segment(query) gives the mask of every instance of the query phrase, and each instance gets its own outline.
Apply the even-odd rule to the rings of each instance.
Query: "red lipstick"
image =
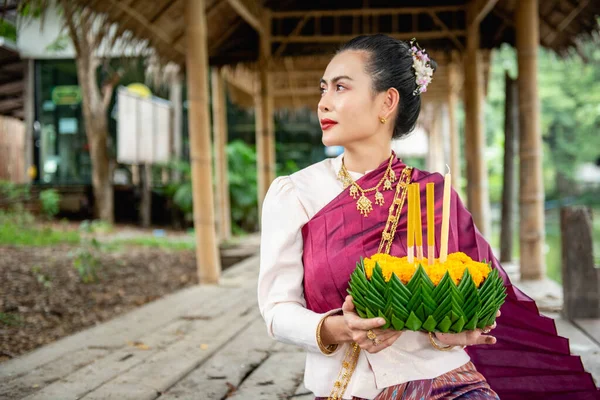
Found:
[[[325,118],[326,119],[321,119],[320,123],[323,130],[326,130],[332,127],[337,124],[337,121]]]

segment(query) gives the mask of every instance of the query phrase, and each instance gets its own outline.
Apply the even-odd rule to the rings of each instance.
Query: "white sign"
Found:
[[[117,161],[124,164],[159,163],[165,163],[170,160],[171,150],[171,107],[171,103],[165,100],[157,98],[143,98],[129,91],[121,86],[118,90],[117,105],[118,109],[117,126]]]

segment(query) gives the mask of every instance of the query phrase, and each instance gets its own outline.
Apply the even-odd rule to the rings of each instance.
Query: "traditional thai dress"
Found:
[[[395,190],[383,191],[385,203],[382,207],[376,205],[367,218],[359,214],[355,201],[337,178],[342,162],[342,156],[317,163],[290,176],[277,178],[271,185],[263,205],[260,273],[258,285],[259,307],[266,322],[269,335],[282,342],[296,344],[307,350],[304,385],[318,397],[328,397],[337,378],[349,345],[342,345],[331,355],[321,353],[316,340],[316,328],[323,316],[339,312],[347,293],[349,278],[360,258],[371,256],[377,252]],[[391,346],[375,354],[361,351],[354,371],[344,394],[344,399],[496,399],[498,394],[502,400],[570,399],[600,399],[599,393],[590,374],[585,372],[579,357],[570,355],[568,340],[558,336],[553,319],[540,315],[534,301],[512,285],[507,275],[493,255],[489,245],[476,228],[471,217],[456,192],[452,190],[448,252],[462,251],[477,261],[491,261],[504,280],[508,295],[493,334],[498,339],[496,345],[477,345],[443,352],[431,347],[427,333],[407,331]],[[424,192],[426,183],[435,182],[436,213],[436,258],[439,254],[443,183],[443,176],[413,169],[410,182],[419,183]],[[389,254],[400,257],[407,255],[406,237],[407,214],[405,204]],[[375,187],[387,168],[387,162],[365,175],[349,172],[353,179],[363,188]],[[395,158],[392,165],[397,177],[406,166]],[[428,209],[423,202],[421,210]]]

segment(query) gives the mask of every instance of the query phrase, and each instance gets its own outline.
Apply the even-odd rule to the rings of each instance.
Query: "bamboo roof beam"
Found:
[[[244,1],[240,0],[226,0],[229,4],[236,12],[239,15],[260,34],[263,35],[263,27],[260,20],[260,17],[251,11],[247,6]]]
[[[289,36],[298,36],[302,29],[305,25],[309,18],[310,17],[306,16],[300,20],[294,29],[290,34]],[[273,57],[278,57],[282,55],[284,50],[287,46],[287,43],[282,43],[277,49],[274,54]]]
[[[336,43],[349,41],[355,37],[355,35],[322,35],[320,36],[297,36],[293,37],[285,36],[272,36],[270,40],[274,43]],[[421,39],[434,39],[450,37],[466,36],[466,30],[452,30],[450,31],[438,31],[416,32],[392,33],[385,33],[388,35],[400,40],[409,40],[414,37],[418,37]]]
[[[470,24],[480,24],[483,20],[494,8],[498,0],[477,0],[475,14]]]
[[[319,10],[285,11],[273,11],[272,14],[273,19],[288,18],[302,18],[306,16],[311,17],[332,17],[355,16],[371,16],[406,15],[433,12],[456,12],[465,11],[466,7],[462,5],[454,5],[450,6],[424,7],[383,8],[368,8],[354,9],[332,10]]]
[[[186,54],[186,50],[182,46],[172,42],[172,38],[162,30],[158,28],[157,24],[153,24],[140,13],[135,9],[119,1],[115,0],[109,0],[111,4],[115,6],[137,22],[156,37],[162,41],[167,45],[170,46],[180,54],[184,56]]]
[[[438,16],[435,12],[429,12],[429,14],[433,20],[443,31],[447,33],[450,38],[451,38],[458,48],[459,50],[463,51],[464,47],[462,43],[458,38],[457,36],[453,35],[448,27]]]
[[[588,4],[590,0],[582,0],[578,2],[578,6],[573,9],[560,23],[556,28],[555,31],[551,32],[545,36],[544,41],[550,44],[554,42],[560,33],[571,23]]]

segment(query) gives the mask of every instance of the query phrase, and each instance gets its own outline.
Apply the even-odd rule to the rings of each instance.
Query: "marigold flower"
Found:
[[[394,273],[399,278],[402,283],[407,284],[413,276],[419,264],[423,265],[424,269],[426,273],[434,284],[438,285],[447,271],[455,284],[459,284],[466,270],[468,269],[476,286],[479,287],[492,270],[488,264],[472,260],[469,256],[461,252],[448,254],[447,261],[441,264],[437,258],[433,265],[428,265],[426,259],[418,260],[414,263],[409,263],[407,257],[396,257],[380,253],[375,254],[369,258],[364,259],[365,272],[368,279],[371,279],[376,263],[381,267],[384,280],[388,283]]]

